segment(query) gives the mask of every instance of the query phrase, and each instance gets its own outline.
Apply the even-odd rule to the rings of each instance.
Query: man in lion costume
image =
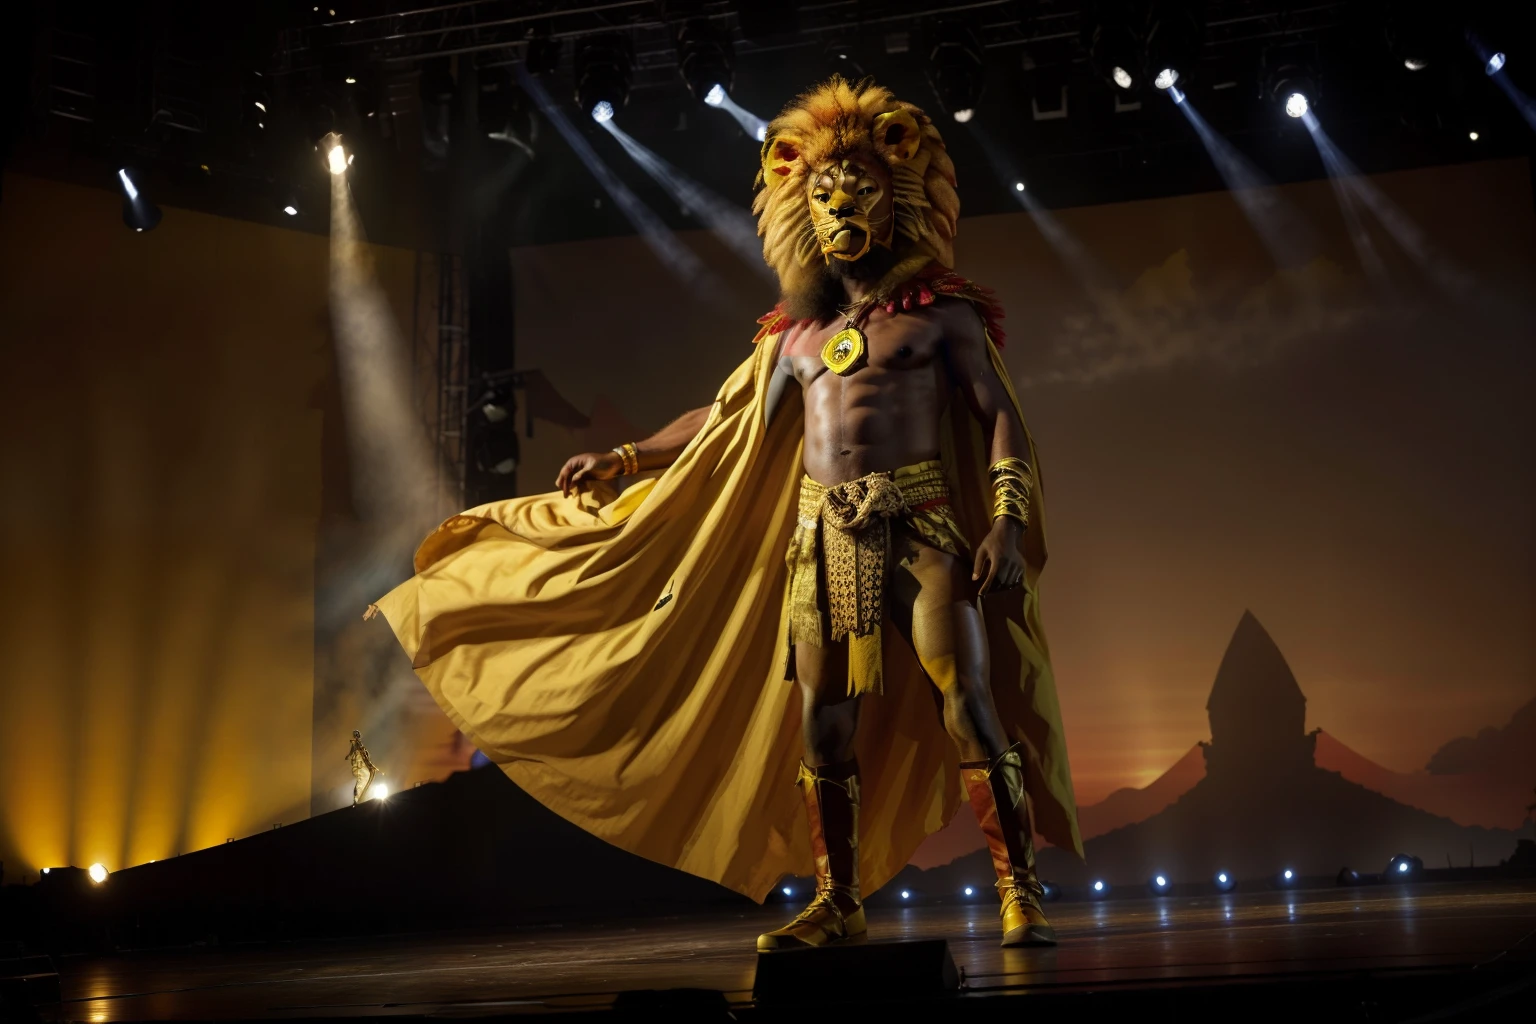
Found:
[[[1037,595],[1045,548],[1039,465],[998,351],[1000,310],[985,291],[951,271],[958,212],[953,165],[930,118],[875,84],[834,78],[793,101],[767,128],[755,205],[765,256],[781,281],[781,303],[761,321],[754,352],[722,386],[713,405],[686,414],[650,438],[569,459],[553,493],[493,503],[449,519],[420,546],[413,577],[378,604],[444,712],[516,782],[555,812],[624,849],[720,882],[760,901],[785,873],[815,873],[817,892],[803,913],[757,940],[759,950],[821,945],[865,934],[863,896],[888,881],[968,796],[997,869],[1004,946],[1054,943],[1034,868],[1033,832],[1082,855],[1071,781]],[[620,493],[606,481],[639,476]]]

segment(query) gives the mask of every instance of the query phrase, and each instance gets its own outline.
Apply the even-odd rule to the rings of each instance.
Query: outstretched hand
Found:
[[[615,452],[610,451],[598,453],[585,453],[574,456],[567,460],[557,476],[555,487],[567,497],[580,490],[582,483],[591,480],[608,480],[619,476],[623,467],[622,458]]]
[[[981,580],[978,593],[983,594],[1009,589],[1022,585],[1025,566],[1020,544],[1023,531],[1022,524],[1010,516],[1000,516],[993,521],[993,525],[987,536],[977,548],[972,580]]]

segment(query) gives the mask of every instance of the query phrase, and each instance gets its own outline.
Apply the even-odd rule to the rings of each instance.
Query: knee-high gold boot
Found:
[[[1017,743],[992,761],[962,762],[960,768],[974,811],[986,839],[998,880],[996,884],[1002,901],[1003,947],[1056,945],[1056,935],[1040,907],[1044,889],[1036,879],[1031,825],[1023,784],[1023,767]]]
[[[860,799],[857,761],[851,760],[842,764],[810,768],[802,764],[797,781],[803,792],[809,823],[817,886],[816,894],[808,906],[787,925],[758,937],[757,948],[761,951],[824,945],[864,935],[868,929],[861,900],[858,866],[858,815]]]

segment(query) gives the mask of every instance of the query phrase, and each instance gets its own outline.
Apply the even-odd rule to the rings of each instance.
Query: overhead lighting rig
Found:
[[[694,18],[684,22],[677,35],[678,70],[695,99],[718,107],[730,94],[733,86],[734,56],[728,40],[715,31],[706,18]]]

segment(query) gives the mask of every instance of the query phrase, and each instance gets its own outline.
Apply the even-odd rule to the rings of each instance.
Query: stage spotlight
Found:
[[[1506,55],[1502,52],[1495,52],[1488,60],[1485,66],[1485,72],[1488,76],[1492,76],[1496,74],[1505,66],[1506,60]]]
[[[911,894],[909,890],[902,890],[900,893],[900,897],[904,900],[909,899]]]
[[[1223,892],[1231,891],[1235,884],[1232,876],[1228,871],[1218,871],[1214,877],[1213,882],[1218,891]]]
[[[678,70],[694,98],[713,106],[719,106],[730,92],[733,82],[733,52],[730,40],[713,29],[707,18],[693,18],[683,24],[677,35]]]
[[[1422,59],[1409,57],[1404,59],[1403,63],[1405,68],[1410,71],[1419,71],[1424,69],[1428,66],[1428,62]]]
[[[297,208],[290,203],[284,206],[281,211],[290,216],[296,216],[299,212]]]
[[[958,122],[963,123],[970,120],[984,91],[985,75],[982,60],[982,48],[975,32],[965,21],[945,19],[937,22],[932,29],[926,69],[928,80],[942,108]]]
[[[142,232],[153,229],[161,220],[162,214],[159,208],[142,195],[125,168],[119,168],[118,176],[124,192],[122,215],[124,223],[136,232]]]
[[[1480,140],[1480,133],[1476,131],[1470,131],[1469,134],[1469,139],[1474,142]]]
[[[352,161],[345,149],[341,135],[333,131],[323,136],[317,148],[323,154],[325,165],[331,174],[338,175],[345,173]]]
[[[791,887],[786,886],[781,888],[782,894],[786,897],[793,897],[793,891]]]
[[[1297,878],[1296,874],[1293,869],[1285,868],[1275,878],[1276,887],[1287,888],[1296,884]]]
[[[599,123],[611,119],[617,110],[625,105],[629,96],[631,80],[631,62],[626,40],[619,35],[602,35],[590,38],[582,44],[576,59],[576,97],[579,109],[587,112]]]
[[[1179,79],[1179,73],[1176,69],[1170,68],[1164,68],[1158,72],[1154,80],[1155,87],[1161,90],[1169,90]]]
[[[1149,881],[1149,887],[1154,895],[1164,895],[1168,893],[1171,887],[1170,879],[1164,874],[1157,874]]]
[[[1109,884],[1103,880],[1094,880],[1090,885],[1091,895],[1098,897],[1106,896],[1110,890]]]
[[[1145,68],[1150,72],[1157,70],[1154,85],[1164,90],[1181,81],[1187,90],[1190,81],[1195,75],[1202,57],[1205,30],[1204,5],[1183,0],[1151,0],[1145,24]]]
[[[1096,11],[1085,7],[1084,16],[1090,18],[1083,26],[1081,43],[1088,50],[1090,65],[1097,76],[1123,90],[1130,90],[1136,86],[1145,66],[1143,42],[1139,29],[1144,27],[1125,4],[1095,4]]]
[[[1016,181],[1014,184],[1014,191],[1021,193],[1027,189],[1025,183],[1021,181]]]
[[[968,897],[973,895],[974,891],[972,887],[968,886],[963,889],[963,894]]]
[[[41,873],[45,875],[51,873],[51,868],[45,867],[41,869]]]
[[[1309,111],[1309,102],[1306,96],[1300,92],[1294,92],[1287,97],[1284,108],[1286,114],[1292,118],[1301,118]]]
[[[1307,41],[1273,46],[1263,52],[1261,80],[1265,95],[1273,100],[1287,116],[1293,119],[1301,119],[1314,110],[1319,94],[1315,69],[1319,65],[1316,45]]]
[[[93,884],[99,885],[105,882],[108,876],[108,871],[101,863],[93,863],[88,869],[88,875]]]
[[[371,788],[371,798],[380,801],[386,800],[389,796],[390,792],[386,784],[381,782],[375,782]]]
[[[1399,882],[1417,880],[1421,874],[1423,865],[1420,859],[1411,855],[1399,854],[1392,858],[1384,874],[1386,880]]]

